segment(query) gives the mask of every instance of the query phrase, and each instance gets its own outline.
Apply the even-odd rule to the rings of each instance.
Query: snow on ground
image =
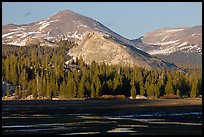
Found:
[[[13,34],[17,33],[21,33],[18,31],[14,32],[7,33],[2,35],[2,39],[4,37],[6,37]]]
[[[82,27],[86,28],[88,26],[84,25],[79,25]]]
[[[75,32],[71,34],[69,33],[66,34],[65,37],[70,38],[78,39],[82,39],[85,34],[86,33],[82,34],[79,34],[81,33],[77,34],[77,31],[75,31]],[[70,34],[70,35],[69,36],[69,34]]]
[[[170,35],[166,35],[168,36],[166,36],[161,40],[163,41]]]
[[[176,51],[177,49],[176,50],[173,46],[172,48],[167,48],[159,50],[152,50],[148,52],[149,54],[153,55],[160,54],[167,55],[171,53]]]
[[[164,31],[166,32],[176,32],[184,30],[185,29],[173,29],[169,30]]]
[[[165,45],[174,44],[178,42],[179,40],[180,42],[180,39],[178,40],[165,42],[152,43],[148,43],[146,44],[153,45],[162,45],[160,46]]]
[[[191,52],[196,51],[202,54],[202,51],[198,44],[194,45],[184,46],[189,43],[185,42],[184,42],[181,44],[172,46],[172,47],[169,46],[164,48],[160,47],[160,49],[155,49],[148,51],[149,54],[154,55],[159,54],[163,55],[167,55],[174,52],[181,50],[185,50],[187,52]]]
[[[40,21],[38,24],[42,25],[39,27],[39,31],[41,31],[45,28],[50,25],[50,23],[58,21],[59,20],[46,21],[47,20],[43,21]]]
[[[9,31],[22,31],[26,29],[26,27],[19,27],[15,29],[9,29]]]
[[[178,48],[183,46],[189,43],[187,42],[182,42],[184,43],[180,44],[177,46]]]
[[[181,47],[180,50],[187,49],[188,49],[188,51],[194,48],[197,48],[198,45],[188,45],[190,46]]]

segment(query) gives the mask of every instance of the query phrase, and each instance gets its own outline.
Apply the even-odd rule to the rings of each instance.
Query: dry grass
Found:
[[[163,99],[178,99],[180,97],[178,96],[171,94],[173,95],[165,95],[164,94]]]
[[[119,99],[125,99],[127,98],[123,95],[104,95],[100,98],[103,99],[112,99],[110,100]]]

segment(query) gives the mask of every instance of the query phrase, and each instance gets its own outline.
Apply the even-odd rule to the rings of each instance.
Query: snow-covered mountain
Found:
[[[180,28],[164,28],[153,31],[146,34],[138,39],[135,39],[131,41],[134,42],[136,47],[152,55],[154,55],[161,58],[171,62],[174,60],[178,62],[178,63],[183,61],[187,63],[193,63],[197,62],[198,64],[201,63],[202,59],[202,26],[193,26],[195,27],[186,28],[188,27]],[[176,59],[171,59],[175,56],[175,57],[180,57],[175,60]],[[195,62],[191,59],[189,58],[196,58]]]
[[[69,55],[76,59],[78,57],[82,56],[85,62],[89,63],[94,60],[99,63],[104,62],[110,64],[124,64],[134,66],[134,65],[148,69],[160,69],[165,68],[177,70],[181,70],[178,67],[171,63],[166,62],[157,58],[153,57],[147,53],[134,47],[135,43],[119,35],[95,20],[90,18],[68,10],[64,10],[56,13],[47,19],[28,24],[20,25],[11,24],[2,26],[2,43],[7,44],[21,46],[25,46],[31,43],[43,46],[44,45],[55,46],[55,41],[64,40],[73,40],[80,45],[74,49],[70,49]]]
[[[2,42],[6,44],[22,46],[26,45],[28,40],[31,39],[38,40],[40,43],[44,43],[52,45],[52,42],[60,40],[69,40],[73,39],[74,40],[81,40],[87,31],[96,31],[105,33],[115,37],[118,40],[123,43],[126,43],[134,45],[132,42],[122,37],[109,29],[97,21],[74,12],[69,10],[65,10],[56,13],[50,17],[44,20],[43,20],[33,23],[21,25],[10,24],[8,25],[2,26],[2,37],[3,41]]]

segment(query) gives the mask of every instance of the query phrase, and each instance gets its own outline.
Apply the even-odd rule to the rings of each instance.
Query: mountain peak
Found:
[[[75,12],[70,10],[63,10],[56,13],[56,14],[60,15],[73,14],[79,14]]]
[[[79,14],[70,10],[64,10],[62,11],[56,12],[55,14],[48,18],[49,19],[55,19],[64,18],[76,16],[83,16]]]

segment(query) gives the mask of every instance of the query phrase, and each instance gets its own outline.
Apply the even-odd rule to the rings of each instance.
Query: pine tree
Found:
[[[198,93],[198,81],[196,80],[194,80],[192,84],[190,95],[190,97],[194,98],[197,97]]]
[[[67,90],[68,98],[74,98],[74,93],[73,84],[72,86],[73,82],[73,79],[70,73],[68,74],[67,85]]]
[[[102,96],[103,92],[102,94],[101,88],[101,84],[100,81],[96,81],[95,86],[96,84],[96,97],[98,97]]]
[[[85,88],[84,86],[85,82],[85,76],[83,75],[82,77],[79,85],[77,97],[80,98],[84,98],[84,94]]]
[[[32,82],[32,94],[34,99],[37,99],[37,89],[36,84],[34,79]]]
[[[145,84],[144,88],[145,86],[145,96],[147,96],[147,93],[150,85],[149,81],[146,81]]]
[[[132,98],[135,99],[136,95],[136,89],[134,85],[132,85],[131,88],[130,93]]]
[[[10,88],[8,84],[7,84],[6,89],[6,93],[8,98],[10,95]]]
[[[91,86],[89,80],[87,79],[85,83],[85,89],[86,93],[85,91],[85,97],[90,97],[91,95]]]
[[[42,90],[41,88],[42,92],[42,97],[44,98],[46,96],[47,88],[47,83],[45,77],[46,76],[41,77],[43,78],[42,81]]]
[[[39,77],[38,72],[35,80],[36,82],[36,86],[37,96],[41,98],[42,97],[42,93],[44,92],[42,92],[43,88],[43,84],[42,77],[43,76]]]
[[[154,89],[155,87],[153,83],[151,83],[147,88],[147,97],[149,98],[153,98],[155,95],[154,91],[156,90]]]
[[[10,67],[9,58],[6,58],[4,62],[5,67],[4,71],[5,69],[5,77],[6,81],[9,81],[10,77]]]
[[[73,97],[76,98],[78,93],[77,90],[78,92],[77,84],[75,80],[73,78],[72,82],[73,88]]]
[[[174,94],[174,90],[173,85],[171,80],[169,79],[167,82],[166,86],[165,87],[165,91],[166,95],[173,95]]]
[[[27,87],[28,91],[28,95],[31,95],[32,93],[32,87],[33,89],[32,81],[29,81],[28,84],[28,89]]]
[[[49,98],[51,98],[51,86],[49,81],[47,80],[46,84],[47,88],[45,89],[47,89],[46,93],[46,97]]]
[[[120,84],[118,77],[115,77],[113,80],[113,89],[115,96],[117,93],[117,88]]]
[[[140,95],[145,96],[145,90],[143,81],[141,82],[140,83]]]
[[[158,77],[158,82],[157,82],[159,89],[159,96],[163,96],[164,94],[164,85],[163,87],[162,82]]]
[[[11,64],[10,65],[11,69],[10,70],[10,80],[12,83],[12,84],[16,85],[18,80],[17,72],[16,69],[17,71],[16,64],[16,60],[14,56],[12,59],[13,61],[9,63],[13,63]]]
[[[5,81],[5,74],[6,76],[5,69],[5,61],[6,60],[2,59],[2,81]]]
[[[113,94],[113,82],[110,78],[107,82],[108,87],[109,91],[108,92],[110,95]]]
[[[65,81],[63,81],[60,85],[60,97],[64,98],[65,96]]]
[[[134,77],[132,77],[130,83],[131,86],[134,86],[135,85],[135,81]]]
[[[166,71],[167,70],[163,69],[162,70],[160,77],[160,78],[162,85],[165,85],[167,80]]]
[[[160,89],[159,84],[155,84],[154,87],[154,98],[158,98],[160,94]]]
[[[15,91],[15,99],[19,99],[19,86],[16,86]]]
[[[180,97],[180,90],[178,88],[176,92],[177,97]]]
[[[81,56],[80,55],[78,62],[78,65],[79,63],[80,67],[84,67],[85,66],[85,62],[83,60]]]
[[[51,76],[50,79],[50,84],[49,82],[50,90],[50,98],[52,101],[53,95],[54,97],[55,88],[55,84],[54,77]]]
[[[96,97],[95,88],[94,84],[92,82],[91,87],[91,97],[94,98]]]
[[[58,81],[56,79],[55,82],[55,86],[53,94],[53,97],[56,97],[58,95],[59,91]]]
[[[22,96],[23,98],[27,97],[28,93],[27,92],[27,88],[26,90],[27,86],[27,80],[28,76],[26,72],[26,68],[25,70],[24,68],[20,76],[20,80],[21,84],[20,82],[22,91],[21,94],[22,92]]]
[[[101,90],[101,85],[100,80],[98,74],[98,70],[95,74],[93,79],[92,82],[95,86],[95,96],[98,97],[102,95]]]
[[[199,95],[202,95],[202,75],[199,80],[198,86],[199,88]]]

